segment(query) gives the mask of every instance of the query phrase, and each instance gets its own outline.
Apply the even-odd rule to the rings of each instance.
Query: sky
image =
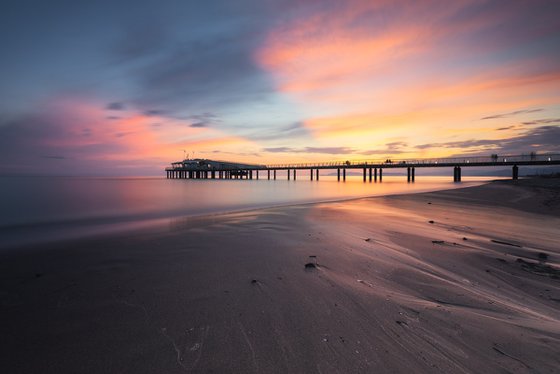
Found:
[[[61,1],[3,0],[0,9],[0,175],[160,175],[170,162],[190,157],[264,164],[345,160],[406,159],[468,155],[543,153],[560,151],[560,1],[503,1],[357,0],[335,1],[273,0]]]

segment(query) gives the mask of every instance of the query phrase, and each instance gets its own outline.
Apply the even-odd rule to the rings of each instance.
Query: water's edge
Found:
[[[360,199],[392,195],[413,194],[461,188],[467,188],[489,183],[491,179],[466,182],[459,184],[445,184],[437,186],[420,186],[412,190],[404,191],[398,188],[381,193],[373,194],[361,194],[357,196],[343,196],[331,198],[307,198],[302,200],[275,202],[258,202],[227,207],[209,207],[205,209],[194,211],[181,210],[144,213],[133,213],[117,215],[94,216],[46,221],[46,220],[26,223],[10,224],[0,226],[0,235],[3,239],[0,245],[0,249],[13,249],[69,240],[119,234],[139,230],[153,229],[167,225],[171,221],[209,217],[216,217],[231,214],[273,208],[348,201]]]

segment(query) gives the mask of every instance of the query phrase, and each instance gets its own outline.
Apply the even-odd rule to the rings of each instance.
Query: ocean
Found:
[[[406,183],[406,176],[383,176],[383,182],[363,182],[361,176],[348,176],[346,182],[338,182],[335,176],[322,176],[319,181],[311,181],[308,172],[299,172],[297,180],[287,180],[285,175],[279,173],[277,180],[249,180],[184,180],[155,177],[102,178],[96,177],[0,177],[0,248],[13,248],[31,244],[110,233],[162,223],[174,218],[215,214],[286,205],[341,200],[371,196],[414,193],[479,185],[496,177],[464,177],[462,183],[453,183],[451,176],[416,176],[416,183]]]

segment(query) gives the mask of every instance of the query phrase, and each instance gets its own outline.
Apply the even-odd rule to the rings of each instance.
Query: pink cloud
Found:
[[[160,173],[169,162],[182,158],[184,148],[192,153],[216,149],[228,150],[254,147],[251,143],[241,138],[231,136],[212,129],[190,127],[190,122],[129,111],[120,113],[119,118],[107,118],[107,112],[103,105],[91,100],[68,98],[58,98],[47,103],[35,114],[18,119],[0,128],[0,173],[18,173],[22,172],[36,174],[68,173],[83,174],[122,174],[122,170],[128,168],[131,174]],[[160,126],[152,126],[156,122]]]

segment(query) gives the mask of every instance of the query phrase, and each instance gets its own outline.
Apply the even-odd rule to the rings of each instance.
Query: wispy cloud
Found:
[[[522,114],[525,114],[539,112],[543,110],[542,108],[537,108],[539,109],[521,110],[515,111],[507,113],[497,114],[481,118],[481,120],[497,119],[510,117]]]
[[[531,121],[522,122],[523,125],[532,125],[545,124],[560,123],[560,118],[550,118],[548,119],[539,119]]]
[[[124,103],[120,102],[112,102],[108,104],[107,104],[106,108],[109,110],[120,111],[120,110],[124,110],[126,107]]]
[[[354,149],[346,147],[307,147],[301,148],[279,147],[272,147],[270,148],[264,148],[263,151],[273,153],[301,153],[324,154],[338,155],[343,154],[351,154],[356,153]]]
[[[144,110],[143,113],[144,115],[149,116],[161,116],[166,114],[164,110],[156,109],[150,109],[148,110]]]
[[[206,113],[191,115],[186,118],[191,121],[190,127],[197,128],[207,127],[213,124],[220,122],[219,116],[213,113],[207,112]]]
[[[519,154],[533,151],[550,152],[560,152],[560,127],[556,126],[543,126],[531,129],[518,136],[498,139],[472,139],[468,140],[416,145],[417,149],[443,148],[452,149],[459,153],[478,153],[483,150],[514,154]]]
[[[283,147],[277,147],[263,148],[263,152],[278,153],[292,153],[297,154],[301,153],[312,154],[346,155],[387,155],[403,153],[402,146],[406,145],[406,143],[400,142],[395,142],[391,143],[388,143],[386,148],[370,150],[364,150],[348,147],[305,147],[301,148]]]

